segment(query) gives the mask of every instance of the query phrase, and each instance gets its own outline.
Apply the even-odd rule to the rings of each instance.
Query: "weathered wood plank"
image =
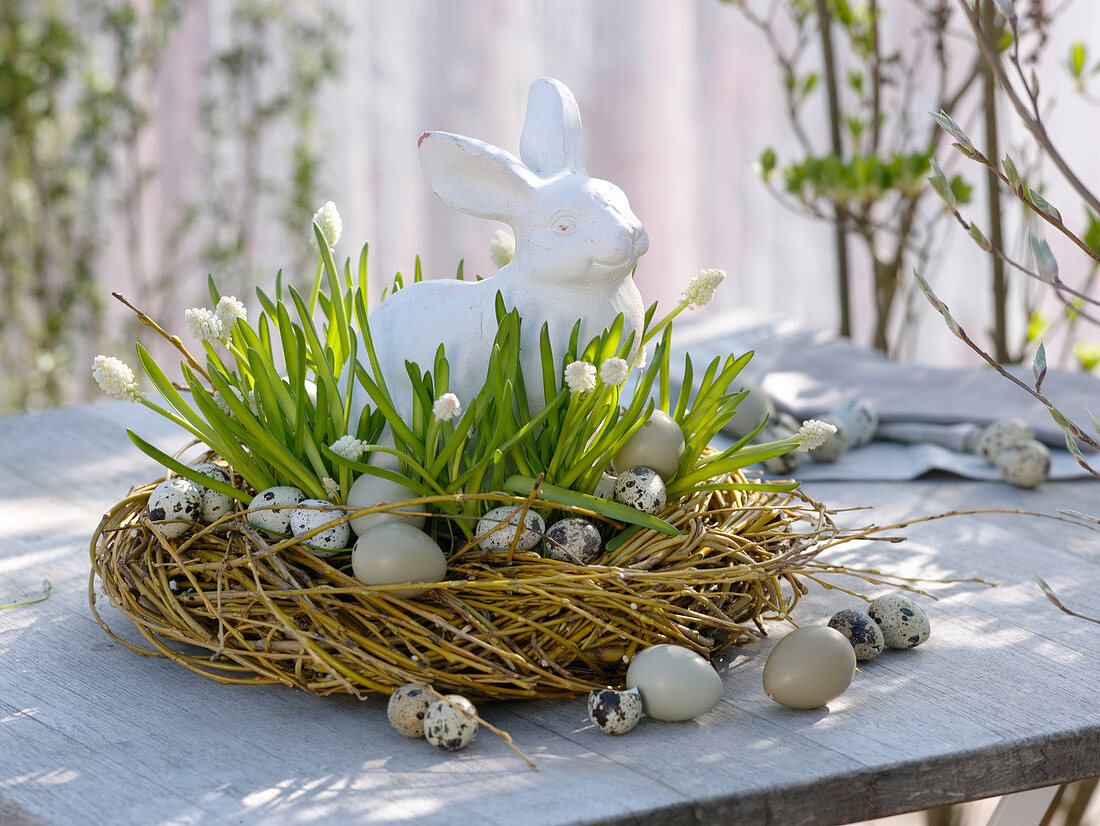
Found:
[[[130,444],[121,427],[127,423],[169,450],[184,440],[136,405],[104,404],[0,420],[0,587],[52,580],[56,591],[46,603],[0,612],[0,803],[51,824],[84,823],[91,811],[110,811],[118,822],[265,823],[450,822],[523,823],[749,823],[823,826],[1100,774],[1100,718],[1096,627],[1064,616],[1044,599],[1030,576],[1038,568],[1067,601],[1090,609],[1100,588],[1096,533],[1069,524],[1006,516],[961,517],[909,528],[906,544],[865,543],[832,553],[835,559],[913,577],[983,576],[1001,583],[995,590],[974,584],[929,585],[941,601],[925,603],[934,625],[931,641],[912,652],[894,652],[868,665],[829,711],[793,712],[773,704],[761,691],[760,676],[767,653],[784,631],[732,656],[722,669],[726,695],[718,708],[689,724],[646,722],[625,738],[606,738],[587,721],[583,700],[485,705],[482,713],[509,732],[542,768],[533,774],[487,731],[464,753],[450,756],[399,736],[386,724],[383,699],[315,698],[283,687],[222,687],[164,660],[138,657],[104,636],[86,607],[87,539],[101,512],[133,485],[158,473]],[[887,522],[958,507],[1092,508],[1095,483],[1062,483],[1031,493],[992,484],[924,481],[897,485],[817,484],[809,491],[838,507],[872,503],[876,510],[848,515],[848,523]],[[855,598],[814,587],[799,608],[800,623],[820,622]],[[135,642],[141,638],[121,616],[100,602],[112,629]]]
[[[14,803],[0,796],[0,822],[8,826],[50,826],[47,822],[29,813]]]

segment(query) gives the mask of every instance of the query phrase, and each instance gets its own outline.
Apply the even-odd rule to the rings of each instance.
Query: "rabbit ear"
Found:
[[[419,138],[419,153],[422,168],[433,191],[448,205],[464,213],[509,223],[524,210],[532,197],[537,180],[519,159],[499,148],[475,139],[444,132],[426,132]]]
[[[535,81],[530,88],[525,122],[521,137],[520,150],[521,157],[529,169],[541,176],[553,175],[563,171],[584,174],[582,136],[580,114],[575,98],[568,88],[558,80],[547,77]]]

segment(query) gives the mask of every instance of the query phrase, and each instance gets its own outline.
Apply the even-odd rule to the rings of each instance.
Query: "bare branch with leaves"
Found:
[[[941,136],[938,130],[910,123],[907,113],[922,90],[906,76],[917,62],[934,67],[936,79],[935,101],[953,107],[972,90],[981,62],[972,58],[960,74],[942,40],[950,8],[948,0],[917,0],[911,4],[919,18],[918,37],[901,45],[890,44],[884,36],[883,15],[903,13],[892,6],[875,2],[864,5],[828,2],[771,2],[761,10],[750,0],[735,4],[747,21],[760,32],[779,66],[787,116],[803,158],[781,163],[774,149],[763,150],[758,166],[770,193],[794,211],[834,224],[837,279],[841,335],[853,334],[849,270],[860,257],[870,265],[872,314],[868,339],[878,350],[898,352],[897,305],[906,292],[905,272],[910,264],[927,262],[942,235],[937,218],[924,208],[924,176]],[[828,99],[828,130],[823,130],[825,146],[818,146],[803,122],[805,110],[820,93]],[[959,177],[950,182],[957,200],[968,200],[970,187]]]

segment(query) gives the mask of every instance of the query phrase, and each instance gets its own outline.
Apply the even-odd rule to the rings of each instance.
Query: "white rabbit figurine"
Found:
[[[631,274],[639,257],[648,250],[648,237],[620,189],[607,181],[589,177],[583,167],[580,113],[574,97],[564,83],[544,77],[531,85],[520,147],[522,161],[502,149],[474,139],[444,132],[426,132],[419,140],[420,162],[434,192],[449,206],[466,213],[507,223],[517,239],[514,260],[485,281],[427,280],[412,284],[393,294],[369,315],[369,326],[382,371],[399,413],[406,418],[412,413],[412,393],[404,362],[416,362],[422,371],[431,369],[439,344],[443,343],[449,364],[449,389],[467,406],[484,384],[490,349],[497,331],[495,300],[499,290],[508,309],[517,308],[523,321],[522,365],[533,408],[540,409],[542,380],[538,338],[543,322],[547,322],[556,360],[563,357],[573,325],[581,319],[580,342],[585,343],[606,329],[620,312],[624,315],[624,334],[641,330],[645,309]],[[353,424],[368,398],[357,382],[352,401]]]

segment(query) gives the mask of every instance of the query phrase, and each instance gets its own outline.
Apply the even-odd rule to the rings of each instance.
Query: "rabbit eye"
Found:
[[[576,220],[571,216],[557,216],[554,222],[554,228],[556,232],[563,235],[572,233],[576,228]]]

